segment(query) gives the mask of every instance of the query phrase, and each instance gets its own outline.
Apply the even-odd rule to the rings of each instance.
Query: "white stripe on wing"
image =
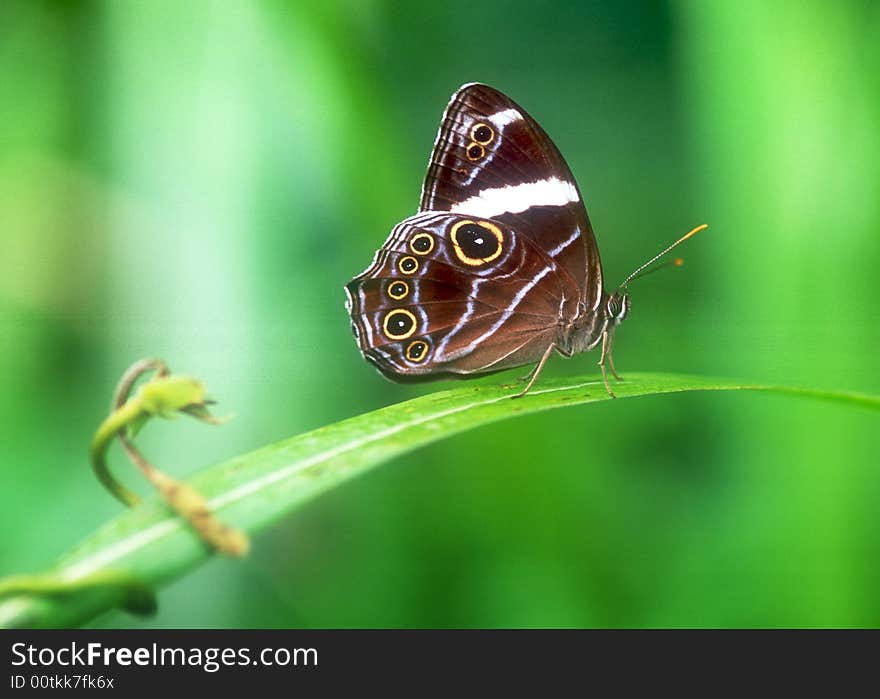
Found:
[[[513,108],[509,108],[489,116],[489,120],[500,130],[504,130],[504,127],[522,118],[520,112]]]
[[[579,238],[580,238],[582,234],[579,227],[568,239],[562,242],[553,249],[548,252],[548,255],[554,258],[563,250],[570,246],[574,242]]]
[[[450,212],[465,214],[487,218],[493,218],[505,213],[517,213],[522,212],[534,206],[560,206],[579,201],[579,195],[573,183],[554,177],[515,185],[486,189],[451,208]]]

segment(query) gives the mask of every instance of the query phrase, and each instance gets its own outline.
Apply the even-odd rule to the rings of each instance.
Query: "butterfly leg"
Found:
[[[623,381],[622,377],[617,373],[614,365],[612,353],[609,351],[607,356],[609,367],[614,378],[618,381]]]
[[[611,356],[611,347],[612,335],[606,330],[602,336],[602,345],[599,363],[602,373],[604,385],[608,394],[612,399],[617,397],[611,389],[607,378],[606,363],[606,356],[610,362]],[[617,379],[617,376],[612,363],[612,371]]]
[[[606,352],[609,367],[614,378],[618,381],[622,381],[622,378],[616,371],[613,359],[612,347],[614,334],[614,327],[608,333],[608,341],[607,354]]]
[[[556,347],[556,343],[551,343],[545,351],[538,363],[527,378],[528,378],[528,382],[524,389],[518,393],[512,396],[512,398],[518,398],[524,396],[531,388],[553,351]]]
[[[516,381],[520,383],[529,382],[532,378],[540,365],[540,363],[533,367],[524,375],[517,378]]]

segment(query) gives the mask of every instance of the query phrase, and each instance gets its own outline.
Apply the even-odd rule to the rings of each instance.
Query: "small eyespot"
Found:
[[[484,123],[478,123],[471,129],[471,137],[477,144],[485,146],[492,142],[495,135],[494,130],[488,125]]]
[[[471,266],[479,266],[490,262],[498,258],[503,250],[504,236],[499,226],[486,222],[477,222],[469,220],[464,220],[456,223],[450,230],[450,236],[455,254],[461,262]]]
[[[485,155],[485,149],[482,145],[475,143],[471,143],[468,147],[466,152],[467,158],[471,161],[476,161],[482,159]]]
[[[409,294],[410,288],[407,282],[400,280],[395,280],[387,288],[387,292],[388,296],[395,300],[400,300],[404,298]]]
[[[419,267],[419,263],[417,259],[411,256],[405,256],[398,261],[398,268],[401,273],[408,275],[415,273]]]
[[[410,248],[415,254],[425,255],[431,252],[435,247],[434,239],[429,233],[419,233],[412,238],[409,243]]]
[[[418,324],[415,317],[410,311],[403,309],[396,309],[389,312],[385,317],[383,323],[383,329],[385,336],[392,340],[404,340],[411,336],[415,331]]]
[[[422,340],[415,340],[408,345],[405,353],[406,359],[414,363],[418,363],[424,360],[427,356],[429,348],[428,344]]]

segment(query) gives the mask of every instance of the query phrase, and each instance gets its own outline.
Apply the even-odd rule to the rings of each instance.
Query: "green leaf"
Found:
[[[186,376],[172,375],[155,377],[141,386],[137,391],[135,397],[142,409],[151,415],[156,415],[168,419],[174,419],[179,411],[190,411],[194,416],[209,415],[205,406],[206,392],[204,385],[198,380]]]
[[[198,472],[187,481],[209,500],[209,505],[223,520],[249,533],[257,532],[320,494],[392,458],[447,437],[500,420],[566,406],[610,400],[600,379],[543,379],[526,397],[511,399],[521,386],[464,384],[452,390],[438,392],[351,418],[280,442]],[[110,585],[71,586],[75,581],[119,578],[155,588],[187,573],[212,555],[184,520],[177,517],[155,497],[113,519],[58,562],[48,574],[69,585],[62,595],[18,588],[15,594],[0,602],[0,626],[69,626],[81,624],[119,604],[121,594]],[[761,385],[692,376],[633,374],[614,386],[618,399],[686,391],[745,390],[765,391],[835,401],[851,406],[880,410],[880,397],[861,394]]]

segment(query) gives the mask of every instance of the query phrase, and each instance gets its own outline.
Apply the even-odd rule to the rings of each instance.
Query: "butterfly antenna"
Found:
[[[618,287],[620,289],[624,288],[632,280],[668,266],[681,266],[684,262],[681,258],[677,258],[652,270],[644,271],[659,259],[684,242],[698,233],[708,228],[708,224],[703,224],[696,227],[690,231],[656,255],[632,272]]]
[[[641,272],[634,274],[627,281],[631,281],[642,278],[653,273],[669,267],[678,267],[683,266],[685,262],[683,258],[678,257]]]

